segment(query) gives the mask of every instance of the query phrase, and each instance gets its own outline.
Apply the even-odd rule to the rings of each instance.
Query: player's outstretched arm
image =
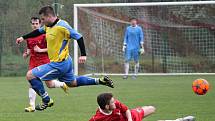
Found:
[[[43,29],[42,31],[42,27],[40,30],[38,29],[31,32],[23,36],[16,39],[16,43],[19,44],[25,40],[26,39],[36,37],[45,33]]]
[[[24,38],[22,37],[20,37],[16,39],[16,44],[19,44],[24,41]]]
[[[45,33],[42,29],[37,29],[23,36],[21,36],[25,39],[36,37]]]

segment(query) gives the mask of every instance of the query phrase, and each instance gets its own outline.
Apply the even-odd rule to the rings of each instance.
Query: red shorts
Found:
[[[140,107],[134,109],[133,110],[132,108],[131,113],[133,121],[142,121],[142,120],[144,117],[144,110]]]

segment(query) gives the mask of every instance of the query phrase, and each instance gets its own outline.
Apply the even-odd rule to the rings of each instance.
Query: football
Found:
[[[198,79],[194,80],[192,84],[192,88],[195,93],[199,95],[203,95],[207,93],[209,89],[209,84],[207,80],[203,79]]]

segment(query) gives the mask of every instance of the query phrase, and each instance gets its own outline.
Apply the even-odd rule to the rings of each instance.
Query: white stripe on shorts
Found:
[[[48,72],[44,75],[41,77],[40,78],[42,81],[42,77],[43,78],[52,73],[59,70],[55,69],[54,69]]]

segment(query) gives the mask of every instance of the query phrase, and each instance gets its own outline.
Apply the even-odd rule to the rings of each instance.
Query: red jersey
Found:
[[[128,109],[128,107],[117,100],[115,100],[116,109],[113,110],[112,113],[108,114],[104,112],[99,108],[96,112],[96,114],[88,121],[127,121],[127,119],[125,113]]]
[[[96,114],[88,121],[127,121],[126,112],[128,109],[128,107],[120,102],[121,101],[115,100],[116,109],[113,110],[112,113],[108,114],[104,112],[99,108],[96,112]],[[137,109],[132,109],[131,112],[132,117],[133,121],[142,121],[142,120],[144,116],[144,112],[142,108],[135,108]]]
[[[29,66],[29,70],[30,70],[38,66],[49,63],[50,61],[48,57],[48,53],[46,52],[41,52],[43,53],[36,52],[35,53],[34,48],[36,45],[40,48],[43,49],[47,48],[47,44],[45,38],[45,34],[41,35],[37,37],[27,39],[27,48],[30,49],[30,55]]]
[[[104,112],[99,108],[96,112],[96,114],[88,121],[128,121],[128,120],[125,113],[128,109],[128,107],[117,100],[115,100],[116,109],[113,110],[112,113],[108,114]],[[144,112],[142,108],[131,109],[131,114],[133,121],[142,121],[142,120],[144,117]]]

